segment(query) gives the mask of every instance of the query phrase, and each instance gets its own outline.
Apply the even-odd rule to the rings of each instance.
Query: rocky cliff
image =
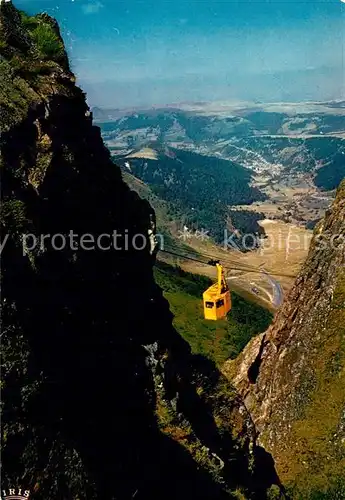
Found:
[[[345,179],[338,190],[336,199],[332,207],[316,228],[308,257],[287,299],[267,332],[252,340],[237,360],[226,362],[223,372],[230,378],[241,395],[259,433],[259,443],[273,455],[279,476],[289,488],[294,498],[345,498],[345,266]]]
[[[102,142],[99,129],[93,125],[83,92],[76,86],[56,22],[44,14],[32,18],[19,11],[10,3],[2,3],[0,22],[0,102],[2,193],[1,221],[2,229],[2,433],[2,489],[17,487],[30,490],[32,499],[169,499],[230,498],[234,495],[262,499],[271,483],[279,483],[270,456],[257,446],[251,417],[234,389],[214,366],[201,357],[192,356],[189,347],[172,327],[172,316],[160,290],[154,282],[152,269],[155,257],[155,217],[151,207],[127,187]]]

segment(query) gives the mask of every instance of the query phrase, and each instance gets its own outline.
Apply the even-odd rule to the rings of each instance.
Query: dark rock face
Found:
[[[255,432],[249,415],[240,399],[225,378],[206,360],[191,355],[189,347],[173,328],[169,306],[153,279],[155,216],[150,206],[129,189],[102,142],[99,129],[92,125],[84,95],[76,85],[60,46],[61,42],[55,23],[44,15],[36,18],[21,17],[12,4],[1,4],[0,39],[2,43],[0,64],[2,201],[2,321],[3,367],[2,371],[3,487],[16,485],[31,490],[31,499],[63,499],[230,498],[234,489],[241,487],[250,498],[264,498],[267,486],[276,481],[273,465],[264,465],[265,475],[261,474],[261,461],[255,443]],[[162,432],[157,414],[164,407],[170,411],[172,433],[168,436]],[[188,428],[189,442],[183,447],[174,434]],[[42,33],[49,38],[49,59],[42,50],[48,45],[40,37]],[[119,234],[115,245],[110,235]],[[34,42],[36,36],[40,44],[40,52]]]
[[[316,226],[308,257],[289,295],[268,331],[251,341],[235,362],[227,362],[224,370],[230,377],[243,399],[260,434],[258,440],[274,457],[281,479],[298,490],[299,498],[312,498],[307,495],[330,491],[329,498],[341,498],[345,492],[344,487],[345,453],[344,449],[345,435],[344,417],[345,413],[345,192],[345,180],[339,188],[335,202],[322,221]]]

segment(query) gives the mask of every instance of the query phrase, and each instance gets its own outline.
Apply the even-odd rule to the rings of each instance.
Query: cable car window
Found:
[[[218,300],[216,303],[216,307],[218,308],[224,305],[224,300],[222,299]]]
[[[206,308],[213,308],[214,304],[213,302],[206,302]]]

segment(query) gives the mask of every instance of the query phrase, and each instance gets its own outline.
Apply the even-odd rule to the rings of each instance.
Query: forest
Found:
[[[130,163],[132,174],[150,186],[155,195],[168,202],[171,207],[171,215],[178,219],[183,220],[183,224],[192,229],[204,230],[219,243],[223,242],[225,229],[232,229],[236,227],[241,233],[254,232],[261,232],[261,228],[256,222],[264,217],[259,214],[243,211],[230,212],[228,207],[232,205],[253,203],[254,201],[265,200],[265,195],[256,188],[250,186],[251,174],[249,170],[233,162],[184,151],[170,149],[175,157],[169,157],[163,154],[160,155],[158,161],[154,160],[138,158],[131,158]]]

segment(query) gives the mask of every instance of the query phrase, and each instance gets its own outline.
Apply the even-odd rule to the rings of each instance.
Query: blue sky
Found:
[[[338,0],[305,1],[209,0],[13,0],[16,6],[32,13],[46,11],[59,21],[72,66],[79,83],[87,93],[90,105],[114,107],[160,104],[185,101],[239,99],[249,100],[284,101],[343,98],[344,94],[344,70],[343,57],[345,34],[345,4]]]

